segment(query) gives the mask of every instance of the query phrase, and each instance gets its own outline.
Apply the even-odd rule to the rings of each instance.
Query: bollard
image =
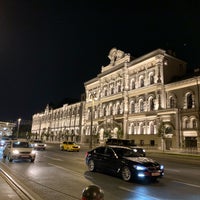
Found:
[[[104,193],[103,191],[99,186],[95,185],[90,185],[85,188],[84,189],[82,193],[82,197],[81,200],[104,200]]]

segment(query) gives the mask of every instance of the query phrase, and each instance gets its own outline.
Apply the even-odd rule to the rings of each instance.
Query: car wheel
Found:
[[[132,177],[131,170],[130,171],[129,167],[126,166],[122,168],[122,173],[121,171],[122,179],[125,181],[130,181]]]
[[[35,159],[31,159],[31,162],[34,162]]]
[[[59,148],[61,149],[59,150],[64,151],[64,148],[62,147]]]
[[[10,157],[10,153],[8,156],[9,163],[10,162],[12,162],[14,160]]]
[[[88,161],[88,167],[89,171],[92,171],[90,172],[95,171],[95,165],[93,160],[92,159]]]

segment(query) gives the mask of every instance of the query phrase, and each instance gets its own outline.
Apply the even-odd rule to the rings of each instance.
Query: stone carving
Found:
[[[119,50],[115,49],[117,48],[112,48],[109,53],[108,57],[110,60],[110,64],[113,65],[116,63],[114,62],[124,57],[125,53],[123,51]]]

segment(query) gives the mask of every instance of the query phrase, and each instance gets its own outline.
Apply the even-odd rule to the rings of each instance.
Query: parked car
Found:
[[[31,143],[32,147],[36,150],[46,150],[46,144],[41,140],[33,140]]]
[[[60,146],[60,150],[63,151],[74,151],[79,152],[80,148],[81,147],[74,142],[72,141],[65,141],[61,143]]]
[[[138,154],[134,152],[132,148],[122,146],[110,145],[106,145],[104,146],[100,146],[91,150],[86,153],[86,159],[85,157],[86,164],[91,172],[98,170],[104,172],[113,174],[119,176],[125,181],[137,180],[150,181],[155,180],[158,178],[162,177],[164,174],[164,166],[162,165],[150,158],[144,157],[138,157]]]
[[[9,144],[7,144],[3,151],[3,157],[4,159],[9,158],[7,159],[11,162],[14,160],[25,159],[29,159],[33,163],[36,157],[36,153],[33,148],[32,148],[30,143],[26,140],[22,139],[18,139],[16,140],[11,140]]]
[[[108,145],[112,145],[125,146],[129,147],[133,149],[136,154],[137,152],[138,156],[146,157],[144,156],[146,156],[146,152],[145,149],[141,148],[143,147],[138,147],[134,142],[134,140],[128,139],[121,139],[113,138],[109,138],[108,140],[107,138],[106,144]]]

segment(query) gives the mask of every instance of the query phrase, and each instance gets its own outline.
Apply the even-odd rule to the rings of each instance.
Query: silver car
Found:
[[[27,140],[18,139],[16,140],[10,140],[12,141],[8,144],[6,146],[3,151],[3,157],[4,159],[8,158],[9,162],[12,162],[14,160],[29,159],[33,163],[36,157],[36,153],[34,149],[32,148],[30,144]]]

